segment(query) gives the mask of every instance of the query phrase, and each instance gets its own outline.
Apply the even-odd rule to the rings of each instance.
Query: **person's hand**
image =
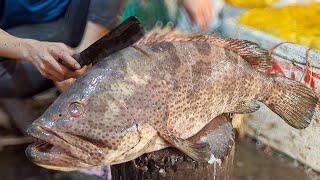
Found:
[[[72,56],[73,50],[62,43],[48,42],[43,42],[35,40],[27,39],[24,44],[26,53],[26,59],[33,63],[39,71],[43,76],[54,81],[62,81],[70,78],[76,76],[74,71],[81,68],[79,64]]]
[[[81,69],[74,71],[74,77],[72,78],[70,78],[60,82],[55,82],[55,84],[60,91],[61,92],[63,92],[69,88],[79,76],[88,70],[88,69],[92,67],[92,65],[86,65],[81,68]]]
[[[200,28],[202,31],[206,29],[212,19],[212,1],[210,0],[183,0],[183,6],[188,14],[192,22],[197,24]]]

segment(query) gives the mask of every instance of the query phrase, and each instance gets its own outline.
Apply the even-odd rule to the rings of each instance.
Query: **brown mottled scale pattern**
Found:
[[[174,66],[174,74],[169,81],[172,85],[172,91],[162,96],[167,96],[168,100],[168,108],[169,118],[167,123],[170,130],[179,137],[186,138],[195,134],[213,118],[222,113],[234,111],[233,107],[236,107],[239,100],[244,101],[250,100],[257,97],[256,90],[263,86],[260,78],[265,78],[253,69],[248,72],[249,64],[242,59],[239,55],[227,50],[213,46],[209,42],[203,41],[198,41],[194,42],[161,42],[156,45],[158,50],[153,52],[159,53],[158,58],[164,57],[169,63],[160,64],[152,71],[157,71],[154,79],[156,80],[158,75],[163,69],[167,69],[168,73],[172,74],[171,66]],[[238,70],[239,77],[244,75],[243,79],[249,79],[249,82],[238,81],[234,77]],[[233,88],[248,89],[244,92],[239,90],[242,94],[230,94],[225,92],[234,93]],[[155,45],[150,45],[152,51]],[[178,68],[176,64],[181,64]],[[233,63],[232,60],[238,60]],[[256,79],[257,81],[250,81]],[[181,63],[176,63],[178,61]]]

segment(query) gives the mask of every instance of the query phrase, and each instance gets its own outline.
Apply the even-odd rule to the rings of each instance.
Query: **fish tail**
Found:
[[[300,129],[307,128],[314,116],[316,109],[318,99],[314,92],[309,88],[305,85],[297,81],[294,81],[287,78],[281,77],[273,77],[274,85],[268,97],[265,98],[264,102],[271,110],[277,114],[283,119],[290,125],[295,128]]]

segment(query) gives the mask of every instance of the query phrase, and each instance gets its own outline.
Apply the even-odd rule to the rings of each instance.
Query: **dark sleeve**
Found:
[[[109,29],[113,28],[118,22],[119,20],[120,14],[120,10],[125,1],[122,0],[91,0],[89,9],[88,20],[89,20],[104,26]]]

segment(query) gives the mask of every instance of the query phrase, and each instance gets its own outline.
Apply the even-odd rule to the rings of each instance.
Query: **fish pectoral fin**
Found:
[[[227,39],[227,45],[224,47],[238,54],[239,55],[251,65],[251,66],[260,71],[264,72],[266,72],[264,71],[272,66],[271,58],[272,59],[268,51],[262,48],[256,43],[249,41],[245,40],[231,39]]]
[[[168,131],[169,130],[165,130],[163,131],[158,131],[160,136],[173,146],[181,151],[193,159],[200,162],[209,162],[211,155],[209,144],[205,142],[195,143],[175,136]]]
[[[238,104],[235,108],[235,109],[232,113],[242,114],[255,112],[256,111],[260,108],[260,105],[255,101],[251,101],[247,102],[242,102]]]

